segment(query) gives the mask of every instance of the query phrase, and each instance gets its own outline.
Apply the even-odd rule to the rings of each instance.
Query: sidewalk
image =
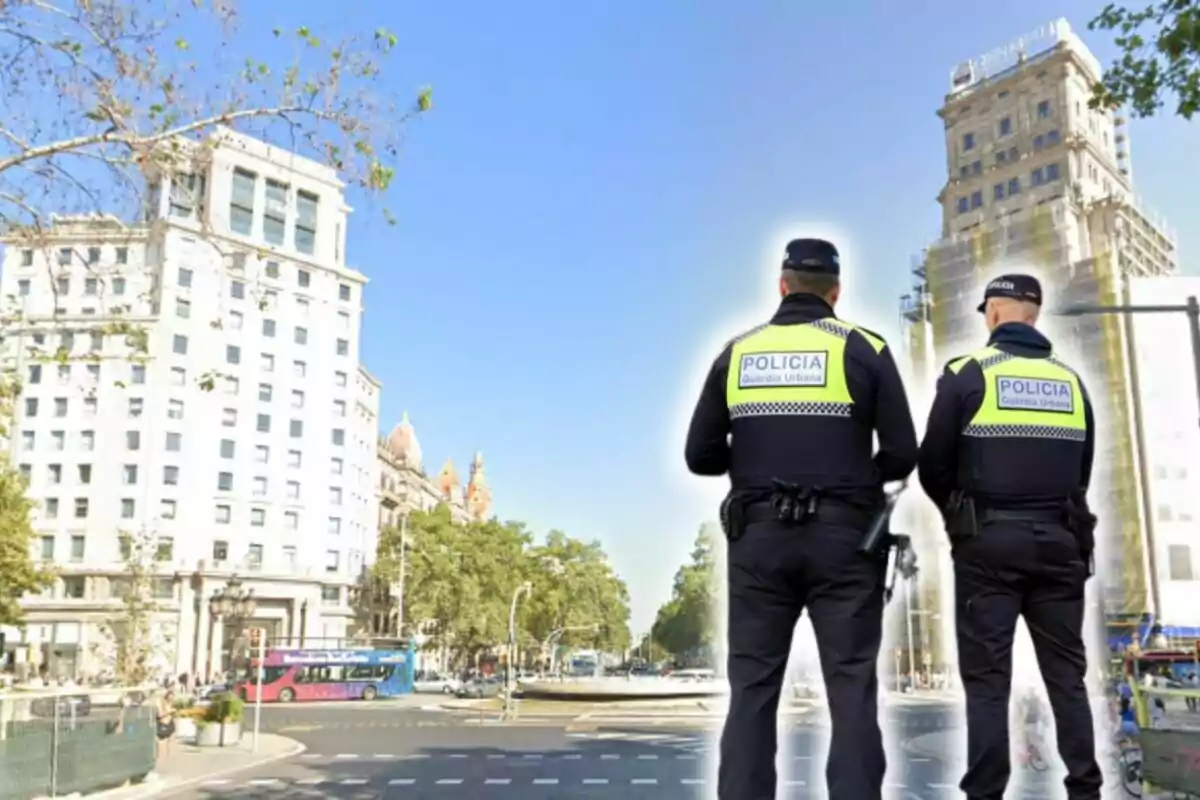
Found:
[[[305,747],[295,740],[272,734],[260,734],[257,751],[252,748],[252,736],[247,734],[238,746],[223,748],[207,747],[201,748],[175,741],[171,753],[159,760],[156,771],[142,784],[130,785],[87,796],[96,800],[131,800],[151,797],[212,779],[297,755],[304,751]]]

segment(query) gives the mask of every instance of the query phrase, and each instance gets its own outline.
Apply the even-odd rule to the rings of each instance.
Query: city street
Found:
[[[204,781],[172,795],[185,800],[215,800],[285,796],[360,799],[389,797],[470,798],[493,796],[534,800],[557,798],[707,798],[714,792],[713,745],[717,721],[669,719],[623,725],[616,721],[596,723],[581,718],[527,719],[513,725],[414,708],[358,705],[351,707],[275,707],[264,710],[263,730],[294,738],[309,748],[302,755],[245,772]],[[781,757],[784,797],[820,798],[825,756],[820,715],[792,719]],[[893,748],[886,795],[897,800],[956,797],[959,770],[925,754],[908,753],[899,746]],[[890,707],[889,717],[908,738],[936,731],[935,725],[953,724],[954,708],[946,706]],[[1043,780],[1043,786],[1018,796],[1028,798],[1053,798],[1055,787]]]

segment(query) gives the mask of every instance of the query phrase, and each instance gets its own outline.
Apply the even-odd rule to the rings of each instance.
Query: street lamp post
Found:
[[[1075,304],[1059,309],[1056,313],[1061,316],[1075,317],[1099,314],[1177,313],[1186,314],[1188,318],[1194,370],[1198,398],[1200,398],[1200,300],[1195,296],[1188,296],[1184,305],[1105,305]]]
[[[213,620],[223,620],[246,619],[253,617],[257,609],[257,602],[251,589],[244,589],[242,583],[235,574],[229,580],[223,588],[214,591],[209,600],[209,609]],[[210,678],[211,676],[211,659],[210,661]]]
[[[532,592],[532,584],[527,581],[518,586],[514,592],[510,607],[508,638],[508,667],[506,677],[506,687],[504,703],[504,715],[506,719],[511,717],[514,706],[512,697],[515,683],[514,666],[514,661],[516,653],[516,614],[519,601],[523,594],[527,596]]]
[[[1180,313],[1185,314],[1188,319],[1194,373],[1198,402],[1200,402],[1200,300],[1194,295],[1188,295],[1183,305],[1119,305],[1075,304],[1059,309],[1056,313],[1061,316],[1074,317],[1099,314]],[[1152,608],[1157,612],[1161,607],[1159,593],[1156,543],[1154,539],[1152,526],[1148,524],[1146,530],[1147,540],[1146,544]],[[1196,421],[1200,425],[1200,416]],[[1138,431],[1139,438],[1142,432]]]

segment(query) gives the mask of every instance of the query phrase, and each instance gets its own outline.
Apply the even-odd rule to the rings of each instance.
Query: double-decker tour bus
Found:
[[[413,652],[410,644],[404,649],[345,648],[327,649],[301,649],[283,648],[267,650],[263,664],[262,702],[280,702],[373,699],[408,694],[413,692]],[[258,659],[253,657],[238,683],[237,690],[242,699],[252,702],[258,699],[257,677]]]

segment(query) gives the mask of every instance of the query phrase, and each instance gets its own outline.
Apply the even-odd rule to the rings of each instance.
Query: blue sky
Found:
[[[254,12],[251,24],[386,26],[400,34],[399,58],[390,64],[389,81],[400,91],[431,83],[437,108],[412,129],[390,202],[401,223],[390,229],[362,205],[351,227],[350,260],[370,277],[362,358],[384,384],[382,416],[385,430],[407,409],[434,472],[449,455],[464,469],[476,447],[484,451],[500,517],[603,541],[632,590],[635,632],[647,629],[702,521],[713,516],[716,485],[686,476],[680,455],[683,430],[706,364],[742,321],[770,313],[775,301],[767,270],[780,237],[805,234],[811,221],[835,222],[853,246],[851,294],[865,322],[895,337],[895,298],[907,289],[910,256],[940,232],[936,194],[946,176],[938,108],[953,64],[1000,45],[1062,14],[1105,61],[1112,49],[1084,26],[1104,3],[1019,0],[965,15],[961,3],[654,2],[384,3],[297,1]],[[1200,225],[1198,131],[1182,122],[1153,121],[1132,128],[1132,164],[1140,192],[1182,232]]]

